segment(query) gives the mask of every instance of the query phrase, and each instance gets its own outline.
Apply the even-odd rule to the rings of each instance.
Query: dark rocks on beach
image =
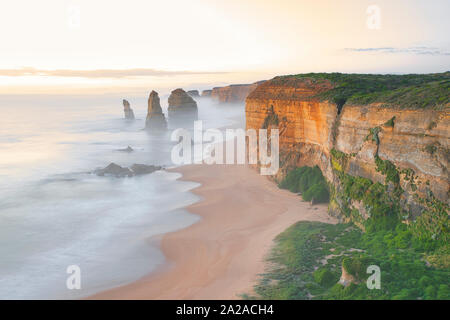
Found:
[[[160,103],[160,99],[156,91],[152,91],[149,96],[148,101],[148,112],[146,120],[146,129],[155,130],[163,130],[167,129],[167,122],[163,113]]]
[[[134,113],[130,106],[130,104],[127,100],[123,99],[123,103],[124,109],[125,119],[130,120],[134,120],[135,118]]]
[[[106,168],[100,169],[95,170],[94,173],[99,176],[112,176],[120,178],[123,177],[130,177],[139,175],[143,175],[152,173],[163,168],[160,166],[148,165],[142,164],[133,164],[130,168],[126,167],[122,167],[114,163],[110,163]]]

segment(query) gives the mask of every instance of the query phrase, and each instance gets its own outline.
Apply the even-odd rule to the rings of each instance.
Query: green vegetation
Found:
[[[429,144],[425,146],[425,151],[431,155],[433,155],[437,150],[437,146],[434,144]]]
[[[329,202],[329,192],[327,184],[325,178],[324,178],[320,169],[318,166],[313,167],[313,168],[305,166],[303,167],[297,168],[289,172],[284,179],[279,185],[280,188],[289,190],[292,192],[298,193],[301,192],[302,196],[305,201],[310,201],[314,198],[314,202],[319,203]]]
[[[298,222],[279,235],[275,240],[276,244],[269,258],[271,268],[263,275],[261,280],[255,288],[256,296],[246,298],[279,299],[450,299],[450,269],[427,265],[426,259],[431,259],[437,251],[425,252],[420,240],[415,240],[410,230],[404,224],[398,224],[394,230],[384,230],[364,233],[359,229],[349,224],[340,224],[334,225],[315,222]],[[368,265],[378,265],[381,271],[381,289],[368,289],[366,285],[368,274],[366,273]],[[342,266],[358,280],[346,287],[338,283]],[[449,250],[447,247],[446,252],[448,257]]]
[[[395,124],[395,120],[396,118],[395,116],[393,117],[387,121],[384,125],[386,127],[391,127],[393,128]]]
[[[369,134],[366,136],[365,141],[370,141],[375,142],[379,147],[380,142],[379,137],[378,135],[381,130],[381,128],[379,127],[376,127],[369,129]]]
[[[383,160],[376,155],[375,158],[375,163],[377,167],[377,171],[381,173],[386,176],[385,181],[387,183],[391,182],[396,186],[398,186],[400,180],[399,173],[396,167],[391,161],[387,160]]]
[[[389,75],[361,74],[323,73],[314,73],[293,75],[276,77],[271,81],[283,83],[292,79],[308,80],[319,83],[327,81],[332,82],[333,88],[317,95],[318,98],[331,101],[342,107],[343,104],[366,105],[373,103],[378,103],[407,108],[438,108],[450,103],[450,71],[445,73],[427,74]]]

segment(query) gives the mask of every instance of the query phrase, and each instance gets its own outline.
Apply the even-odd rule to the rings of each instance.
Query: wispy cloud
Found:
[[[104,69],[84,70],[62,69],[50,70],[38,69],[30,67],[22,67],[24,68],[8,69],[0,69],[0,76],[10,76],[14,77],[21,76],[44,76],[67,77],[98,78],[119,78],[142,77],[155,76],[153,77],[169,76],[209,74],[223,74],[227,72],[186,71],[168,71],[143,68],[121,69]]]
[[[434,47],[419,46],[415,47],[400,48],[394,47],[386,47],[364,48],[344,48],[345,51],[356,52],[365,53],[363,52],[380,53],[393,54],[404,53],[408,54],[427,55],[441,56],[442,55],[450,55],[450,52]]]

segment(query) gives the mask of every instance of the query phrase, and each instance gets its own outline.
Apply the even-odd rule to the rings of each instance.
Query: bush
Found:
[[[305,166],[304,167],[300,167],[290,171],[279,185],[280,188],[289,190],[296,193],[301,192],[304,200],[309,201],[314,198],[315,202],[324,203],[329,201],[329,190],[325,178],[324,178],[320,169],[318,166],[313,167],[313,168]]]
[[[442,300],[449,300],[450,298],[450,293],[448,285],[442,284],[439,287],[437,295],[437,299]]]
[[[343,259],[342,264],[344,268],[349,274],[353,276],[358,280],[363,280],[367,278],[367,274],[366,271],[368,266],[370,265],[369,260],[367,257],[357,257],[351,258],[347,257]]]
[[[320,203],[325,203],[329,201],[329,193],[327,185],[322,182],[320,183],[315,184],[306,191],[303,195],[303,199],[307,201],[311,201],[313,198],[315,202]]]
[[[347,224],[330,224],[314,222],[301,221],[290,227],[276,238],[274,247],[269,260],[273,267],[266,270],[260,283],[255,289],[260,298],[267,299],[306,299],[310,298],[317,299],[365,299],[369,300],[378,299],[450,299],[450,271],[448,267],[438,268],[427,265],[423,258],[441,251],[427,252],[408,246],[404,249],[399,250],[396,243],[406,236],[407,226],[399,226],[391,230],[382,230],[374,232],[364,232]],[[381,273],[381,290],[369,290],[366,285],[368,265],[376,265],[380,267]],[[353,284],[345,287],[337,283],[341,270],[342,265],[349,273],[355,276],[359,283]],[[328,263],[315,270],[318,262],[326,258]],[[356,251],[352,248],[361,250]]]
[[[328,288],[334,285],[337,281],[336,277],[334,276],[332,272],[325,268],[319,268],[321,269],[317,269],[314,273],[314,279],[317,283],[326,288]]]

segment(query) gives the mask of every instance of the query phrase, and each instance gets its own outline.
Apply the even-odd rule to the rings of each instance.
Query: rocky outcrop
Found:
[[[160,166],[149,165],[141,164],[133,164],[130,168],[130,169],[133,173],[133,175],[143,175],[152,173],[155,171],[161,170],[163,168]]]
[[[146,121],[146,129],[153,130],[162,130],[167,129],[167,122],[163,113],[160,103],[160,99],[156,91],[152,91],[149,96],[148,101],[148,111]]]
[[[127,148],[122,149],[118,149],[117,151],[130,153],[131,152],[135,151],[134,150],[131,146],[127,146]]]
[[[202,97],[211,97],[212,90],[203,90],[201,96]]]
[[[221,103],[243,103],[249,94],[260,84],[265,81],[260,81],[262,82],[258,82],[251,84],[236,84],[223,87],[217,87],[213,88],[211,93],[211,97]]]
[[[109,165],[102,169],[98,169],[94,171],[95,174],[99,176],[105,176],[124,177],[129,177],[133,176],[133,172],[128,168],[124,167],[122,167],[114,163],[110,163]]]
[[[353,212],[358,212],[358,219],[367,219],[374,210],[357,199],[342,198],[347,177],[361,177],[374,184],[386,185],[387,192],[395,194],[394,203],[399,203],[404,211],[406,222],[414,221],[420,214],[433,210],[426,206],[444,206],[449,204],[449,187],[450,105],[447,103],[430,108],[419,108],[403,107],[377,102],[366,104],[345,103],[345,101],[329,101],[326,94],[335,88],[333,81],[312,79],[305,77],[277,77],[258,86],[246,99],[246,129],[275,128],[279,129],[280,139],[280,165],[281,169],[275,179],[279,179],[289,170],[298,166],[319,166],[332,187],[332,194],[329,213],[354,222]]]
[[[125,119],[130,120],[134,120],[135,118],[134,113],[130,106],[130,104],[127,100],[123,99],[124,112],[125,118]]]
[[[112,176],[120,178],[125,177],[130,177],[140,175],[149,174],[155,171],[163,169],[159,166],[140,164],[134,164],[129,168],[125,167],[121,167],[121,166],[114,163],[110,163],[107,167],[100,169],[95,170],[94,173],[99,176]]]
[[[198,113],[197,104],[193,98],[186,93],[183,89],[179,88],[171,92],[171,94],[168,99],[168,115],[170,120],[181,121],[195,121],[198,117]]]
[[[198,90],[191,90],[187,91],[187,94],[193,98],[195,98],[200,97],[199,92]]]
[[[339,283],[345,287],[346,287],[353,283],[354,284],[358,284],[358,282],[355,277],[348,272],[345,268],[343,264],[341,268],[341,276],[338,282]]]

